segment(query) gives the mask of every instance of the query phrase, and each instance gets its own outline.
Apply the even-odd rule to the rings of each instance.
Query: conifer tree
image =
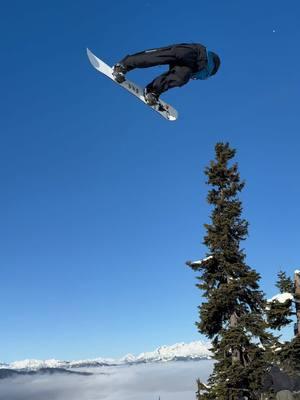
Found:
[[[269,301],[266,309],[266,313],[268,322],[271,329],[275,329],[279,330],[288,325],[292,322],[291,316],[295,314],[292,309],[294,289],[294,284],[291,278],[287,276],[284,271],[280,271],[277,275],[277,281],[275,286],[279,289],[281,294],[288,294],[291,296],[284,299],[286,301],[279,301],[275,299],[273,301]]]
[[[280,270],[277,275],[277,281],[275,286],[280,290],[280,293],[293,293],[294,291],[294,283],[290,277],[288,276],[287,275],[285,271]]]
[[[293,375],[298,377],[299,380],[300,376],[300,271],[296,269],[294,277],[293,293],[294,298],[293,302],[295,305],[295,313],[291,313],[296,315],[296,322],[294,326],[294,331],[295,337],[289,342],[285,342],[278,356],[282,364],[286,369],[289,372]]]
[[[205,335],[212,340],[212,351],[216,361],[213,372],[208,381],[209,389],[202,394],[198,389],[197,396],[199,400],[231,400],[239,399],[242,394],[247,395],[249,399],[257,399],[266,362],[265,349],[270,348],[274,341],[273,336],[266,332],[266,323],[263,318],[265,303],[263,294],[259,289],[259,274],[245,263],[245,252],[240,246],[241,242],[246,239],[248,232],[248,222],[242,218],[242,204],[238,197],[244,186],[244,182],[240,180],[237,163],[230,166],[230,162],[235,155],[235,150],[230,148],[228,143],[217,143],[215,147],[216,157],[205,170],[207,177],[207,182],[211,187],[208,194],[207,201],[213,207],[210,224],[205,224],[206,232],[204,243],[208,249],[207,257],[199,262],[186,262],[190,267],[198,273],[196,286],[203,292],[201,296],[206,299],[199,307],[199,320],[196,324],[200,333]]]
[[[279,330],[287,326],[293,322],[292,316],[296,316],[296,321],[294,330],[295,336],[291,341],[286,341],[280,344],[276,353],[277,358],[283,368],[292,375],[300,375],[300,296],[300,271],[295,271],[294,283],[291,278],[287,276],[285,272],[280,271],[277,276],[279,276],[275,287],[279,288],[281,294],[284,295],[283,300],[279,301],[278,295],[273,300],[268,302],[266,309],[267,318],[270,328]]]
[[[292,340],[288,342],[288,341],[283,344],[279,351],[277,351],[277,356],[280,363],[283,368],[289,373],[293,376],[294,375],[300,377],[300,336],[295,336]]]

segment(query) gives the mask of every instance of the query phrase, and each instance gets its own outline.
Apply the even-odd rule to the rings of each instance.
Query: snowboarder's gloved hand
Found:
[[[219,68],[220,64],[220,60],[218,56],[214,53],[209,51],[207,51],[207,64],[204,68],[197,72],[192,74],[191,78],[193,79],[200,80],[204,80],[215,74]]]

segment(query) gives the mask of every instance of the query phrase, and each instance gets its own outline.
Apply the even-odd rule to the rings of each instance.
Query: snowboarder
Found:
[[[294,399],[292,391],[295,384],[292,378],[286,373],[280,369],[278,365],[273,365],[266,374],[263,379],[263,392],[266,392],[271,389],[276,395],[276,400],[290,400]]]
[[[144,90],[144,96],[146,101],[149,105],[153,105],[157,104],[160,94],[172,88],[183,86],[191,79],[196,79],[204,80],[214,75],[218,71],[220,64],[220,57],[212,51],[208,51],[205,46],[197,43],[182,43],[154,49],[147,50],[131,55],[126,56],[113,67],[113,76],[118,83],[123,83],[126,79],[124,74],[136,68],[146,68],[161,65],[169,65],[169,70],[156,78],[152,82],[148,84]]]

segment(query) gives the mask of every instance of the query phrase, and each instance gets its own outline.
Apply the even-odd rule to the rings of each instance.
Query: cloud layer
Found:
[[[114,367],[104,367],[93,369],[94,375],[90,376],[56,375],[48,375],[24,376],[11,379],[6,379],[0,382],[0,400],[121,400],[158,400],[159,395],[162,400],[195,400],[196,378],[200,377],[205,382],[212,370],[213,360],[203,361],[176,362]]]

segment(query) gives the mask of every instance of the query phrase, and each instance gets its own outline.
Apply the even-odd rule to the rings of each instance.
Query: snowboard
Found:
[[[111,79],[117,84],[121,86],[132,94],[148,106],[161,115],[161,116],[170,121],[174,121],[177,119],[178,115],[177,111],[170,105],[163,101],[164,100],[159,99],[159,103],[155,105],[150,105],[146,102],[143,94],[143,90],[140,86],[133,82],[126,79],[123,83],[116,82],[112,74],[112,68],[93,54],[88,48],[87,50],[87,54],[90,61],[93,67],[98,71],[102,73]]]

